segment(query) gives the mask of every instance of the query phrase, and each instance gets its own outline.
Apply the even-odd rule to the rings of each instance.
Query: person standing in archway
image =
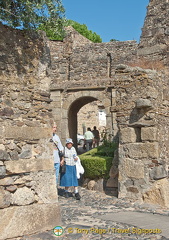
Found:
[[[98,148],[100,140],[100,136],[99,132],[96,127],[95,125],[92,131],[92,132],[94,136],[93,147],[94,149],[96,145]]]
[[[84,135],[85,142],[86,146],[86,150],[88,151],[92,149],[93,139],[94,141],[94,136],[92,132],[90,127],[88,127],[87,130]]]
[[[59,151],[62,152],[63,152],[63,146],[58,135],[56,134],[57,130],[57,126],[56,123],[54,123],[53,128],[53,136],[51,140],[54,143],[53,148],[54,165],[56,176],[56,185],[58,185],[59,179],[60,161]]]

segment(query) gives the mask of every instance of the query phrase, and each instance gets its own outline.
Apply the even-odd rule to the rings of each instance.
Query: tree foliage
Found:
[[[93,42],[97,43],[101,43],[102,41],[101,37],[97,34],[96,33],[91,31],[92,30],[88,30],[87,26],[85,24],[81,24],[72,20],[68,20],[66,24],[68,25],[66,26],[71,26],[82,35]]]
[[[110,39],[110,42],[119,41],[119,40],[114,39]]]
[[[63,39],[65,36],[65,31],[64,29],[65,25],[65,20],[66,22],[65,18],[61,18],[63,19],[59,19],[56,21],[52,20],[54,19],[45,22],[39,25],[38,29],[43,31],[46,32],[46,36],[51,40],[63,40]]]
[[[99,35],[94,32],[93,33],[90,29],[89,31],[87,27],[85,24],[81,24],[72,20],[65,20],[61,22],[65,27],[67,26],[71,26],[78,32],[85,37],[93,42],[97,43],[102,42],[102,40]],[[57,31],[56,33],[55,30],[56,26],[54,25],[56,24],[53,20],[52,22],[48,21],[39,26],[39,29],[45,31],[48,38],[52,40],[63,40],[64,35],[64,31],[62,35],[58,35]]]
[[[0,20],[2,23],[15,28],[24,29],[36,29],[39,25],[40,24],[47,22],[52,22],[50,23],[56,26],[62,27],[62,19],[64,16],[64,12],[65,12],[64,8],[62,4],[62,0],[8,0],[0,0]]]

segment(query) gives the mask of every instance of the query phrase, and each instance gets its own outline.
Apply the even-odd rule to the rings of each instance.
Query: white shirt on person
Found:
[[[54,163],[60,163],[60,158],[58,153],[58,149],[61,151],[63,151],[63,146],[58,135],[54,134],[52,138],[54,143],[53,155],[54,157]]]
[[[66,165],[72,166],[76,165],[76,161],[74,159],[74,155],[77,156],[77,154],[76,149],[72,146],[70,149],[66,147],[64,149],[64,159],[66,163]]]
[[[87,140],[92,140],[94,137],[93,133],[91,131],[87,131],[86,133],[85,131],[84,138]]]

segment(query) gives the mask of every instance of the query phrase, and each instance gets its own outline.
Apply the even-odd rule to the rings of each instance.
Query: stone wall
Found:
[[[121,81],[117,88],[116,93],[117,97],[116,108],[111,109],[116,112],[116,114],[119,130],[119,167],[118,165],[119,173],[119,197],[128,197],[134,199],[145,200],[145,196],[150,190],[161,179],[165,178],[167,182],[169,165],[168,156],[169,151],[168,144],[168,111],[169,107],[168,102],[162,93],[166,87],[166,83],[164,83],[165,75],[151,70],[145,70],[136,68],[124,67],[125,68],[117,69],[118,79]],[[155,199],[151,199],[153,203],[158,203],[163,202],[164,205],[168,207],[168,202],[164,200],[168,193],[167,188],[160,186],[164,188],[164,192]],[[151,197],[149,193],[149,199]]]
[[[52,49],[51,62],[52,68],[51,72],[52,82],[52,86],[63,87],[62,81],[69,81],[69,84],[73,84],[71,83],[74,82],[79,85],[79,81],[81,86],[85,83],[93,82],[94,83],[99,79],[106,79],[114,75],[116,65],[123,63],[133,63],[136,55],[136,51],[138,44],[134,41],[129,41],[125,42],[120,42],[100,43],[96,44],[92,43],[87,43],[84,45],[75,47],[67,47],[68,43],[62,43],[65,44],[64,49],[62,56],[59,56],[57,50],[58,46],[58,42],[49,42],[50,48]],[[67,53],[67,48],[70,49]]]
[[[48,43],[52,49],[51,64],[55,69],[54,75],[51,70],[51,76],[52,80],[51,89],[57,89],[64,93],[63,96],[69,96],[79,89],[79,94],[82,88],[89,88],[98,89],[105,86],[104,92],[111,93],[111,105],[110,112],[107,112],[110,117],[113,124],[112,133],[114,139],[119,139],[119,145],[118,154],[116,154],[116,166],[111,171],[108,186],[117,186],[119,193],[119,197],[125,197],[158,203],[168,206],[168,202],[162,201],[165,199],[164,195],[168,196],[166,189],[155,199],[152,198],[151,190],[156,185],[164,183],[161,179],[168,181],[168,156],[169,152],[168,145],[168,113],[169,107],[167,91],[169,86],[168,77],[168,4],[168,0],[163,1],[157,0],[151,0],[149,4],[144,26],[142,31],[141,40],[139,44],[134,41],[120,42],[100,43],[96,44],[84,41],[78,41],[78,35],[73,32],[69,31],[68,37],[69,41],[63,43],[63,51],[59,58],[56,57],[57,42]],[[118,178],[118,187],[117,184],[117,176]],[[117,172],[117,171],[119,171],[119,178]],[[92,96],[89,93],[88,97]]]
[[[140,64],[145,66],[146,65],[150,68],[159,69],[159,70],[164,68],[168,66],[169,58],[168,52],[169,50],[169,33],[168,14],[169,4],[168,0],[150,0],[149,4],[147,8],[147,13],[141,35],[140,42],[138,50],[138,54],[140,58]]]
[[[77,119],[78,121],[78,130],[77,132],[81,134],[84,134],[85,131],[87,131],[87,127],[89,127],[93,130],[94,125],[101,133],[105,128],[106,124],[106,120],[104,121],[100,119],[99,118],[99,112],[102,108],[102,107],[100,103],[101,102],[95,101],[91,103],[85,105],[79,110]],[[103,110],[104,112],[104,109]]]
[[[70,133],[76,135],[77,125],[77,112],[86,104],[99,100],[105,108],[108,125],[113,138],[119,141],[119,148],[115,155],[114,164],[110,172],[110,178],[108,182],[108,187],[114,187],[118,189],[119,197],[126,197],[136,200],[154,203],[169,207],[168,178],[169,156],[169,127],[168,118],[169,106],[168,89],[169,85],[168,78],[168,0],[151,0],[148,9],[140,44],[134,41],[102,43],[94,44],[84,38],[70,29],[68,35],[63,42],[47,40],[43,34],[29,34],[23,31],[15,30],[0,25],[1,36],[0,43],[1,51],[0,62],[0,118],[1,124],[0,137],[0,239],[10,238],[44,230],[50,229],[59,223],[59,209],[55,181],[52,157],[52,147],[48,141],[51,134],[51,124],[55,120],[59,127],[59,133],[64,141]],[[39,217],[35,224],[33,220],[35,215]]]
[[[51,229],[60,223],[60,213],[56,188],[54,168],[53,164],[52,147],[49,141],[51,134],[51,126],[53,119],[52,110],[50,105],[51,101],[49,88],[50,80],[47,76],[48,67],[50,60],[49,49],[43,36],[34,35],[27,35],[26,32],[11,29],[0,25],[0,31],[1,35],[0,44],[1,51],[0,64],[0,121],[1,125],[0,132],[0,239],[12,238],[37,232]]]

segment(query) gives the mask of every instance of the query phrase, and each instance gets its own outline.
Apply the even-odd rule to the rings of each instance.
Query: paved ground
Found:
[[[30,236],[24,236],[18,240],[57,240],[55,239],[64,240],[78,239],[83,240],[100,240],[104,239],[111,240],[119,239],[134,240],[155,240],[160,239],[162,240],[169,239],[169,209],[163,209],[156,206],[145,204],[140,205],[136,203],[135,204],[126,199],[118,199],[100,192],[90,191],[80,187],[80,192],[82,197],[80,201],[75,200],[73,195],[66,200],[63,196],[63,189],[59,189],[59,201],[62,211],[62,226],[64,233],[59,237],[54,235],[53,230]]]

